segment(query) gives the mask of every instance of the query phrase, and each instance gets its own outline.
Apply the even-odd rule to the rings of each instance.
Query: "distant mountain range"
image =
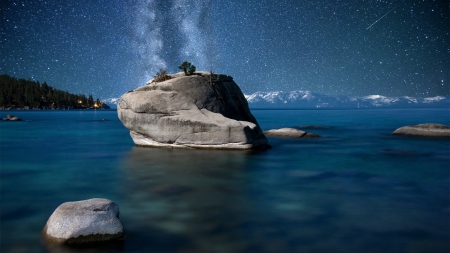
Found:
[[[382,108],[435,107],[450,107],[450,97],[439,96],[424,98],[418,98],[405,96],[395,97],[389,97],[378,95],[372,95],[361,97],[353,97],[342,95],[326,95],[305,91],[298,90],[287,92],[282,91],[266,92],[256,92],[250,95],[245,95],[251,109],[289,109],[328,108],[332,109],[345,108]],[[115,108],[120,98],[110,98],[101,101],[111,106],[111,108]]]
[[[245,95],[250,107],[254,109],[259,108],[271,108],[275,109],[280,108],[381,108],[385,107],[394,108],[419,107],[450,107],[450,97],[439,96],[426,98],[418,98],[405,96],[397,97],[389,97],[378,95],[372,95],[361,97],[353,97],[342,95],[335,95],[337,96],[319,94],[308,91],[303,91],[297,90],[295,91],[285,92],[281,91],[269,92],[256,92],[251,95]]]
[[[109,105],[112,109],[116,109],[118,103],[120,98],[109,98],[107,99],[101,100],[102,103],[105,103]]]

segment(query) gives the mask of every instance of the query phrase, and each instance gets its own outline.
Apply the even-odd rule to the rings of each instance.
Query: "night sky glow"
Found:
[[[4,73],[17,77],[43,81],[54,87],[74,93],[92,94],[101,98],[118,97],[127,91],[143,85],[162,67],[170,72],[178,72],[177,66],[184,60],[192,62],[198,69],[231,75],[246,95],[255,91],[296,90],[307,90],[323,94],[359,96],[374,94],[389,96],[407,96],[426,97],[439,95],[450,96],[449,75],[450,68],[449,23],[449,5],[447,0],[361,0],[355,1],[333,0],[306,1],[292,0],[263,1],[259,0],[150,0],[134,1],[112,0],[25,0],[21,1],[1,0],[1,51],[0,74]]]

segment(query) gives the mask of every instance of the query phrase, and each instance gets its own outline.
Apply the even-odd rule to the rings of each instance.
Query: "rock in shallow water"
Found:
[[[22,119],[18,117],[13,117],[8,120],[12,121],[21,121]]]
[[[43,234],[46,240],[51,243],[62,244],[79,244],[106,241],[120,239],[123,234],[123,227],[119,219],[119,206],[115,203],[107,199],[94,198],[87,200],[63,203],[52,213],[43,230]]]
[[[22,119],[18,117],[11,115],[7,115],[7,117],[2,119],[2,120],[7,121],[21,121]]]
[[[321,136],[312,133],[308,133],[304,131],[293,128],[282,128],[280,129],[273,129],[266,131],[264,131],[264,134],[268,136],[282,137],[291,138],[317,138]]]
[[[428,123],[426,124],[422,124],[410,126],[407,126],[396,129],[393,133],[395,135],[421,136],[422,137],[439,137],[450,138],[450,127],[448,126],[443,125],[439,124]]]
[[[130,129],[130,134],[136,145],[167,147],[206,148],[240,149],[261,148],[267,147],[267,140],[249,109],[248,104],[241,90],[230,76],[211,74],[207,72],[196,72],[196,75],[186,76],[181,73],[171,75],[172,79],[161,82],[151,82],[144,86],[123,95],[120,99],[117,109],[119,118],[126,128]]]

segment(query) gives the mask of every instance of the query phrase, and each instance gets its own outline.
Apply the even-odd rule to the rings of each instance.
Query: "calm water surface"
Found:
[[[400,126],[430,122],[450,125],[450,109],[392,109],[388,110],[253,110],[254,115],[263,129],[287,127],[322,126],[306,130],[321,135],[321,139],[286,139],[268,138],[274,149],[262,152],[244,151],[191,150],[144,148],[134,146],[128,132],[119,121],[115,111],[42,111],[36,112],[0,111],[2,117],[9,113],[24,118],[22,122],[0,122],[0,252],[450,252],[450,140],[393,136],[389,134]],[[40,233],[51,213],[63,202],[81,200],[95,197],[107,198],[119,203],[125,234],[123,243],[82,248],[48,247],[42,242]]]

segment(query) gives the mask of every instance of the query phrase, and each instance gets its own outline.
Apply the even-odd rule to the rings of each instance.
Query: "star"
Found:
[[[154,0],[128,1],[111,0],[87,1],[40,1],[24,0],[2,2],[1,33],[3,59],[0,63],[0,72],[22,78],[32,77],[60,89],[83,94],[90,92],[96,97],[106,98],[119,96],[127,91],[143,85],[162,68],[169,72],[178,72],[177,66],[185,60],[192,62],[198,69],[231,75],[245,93],[252,93],[261,90],[277,90],[288,91],[302,89],[325,94],[361,96],[376,94],[388,96],[450,95],[449,74],[450,57],[448,24],[449,20],[448,5],[445,1],[419,1],[415,2],[399,1],[298,1],[290,0],[270,1]]]

